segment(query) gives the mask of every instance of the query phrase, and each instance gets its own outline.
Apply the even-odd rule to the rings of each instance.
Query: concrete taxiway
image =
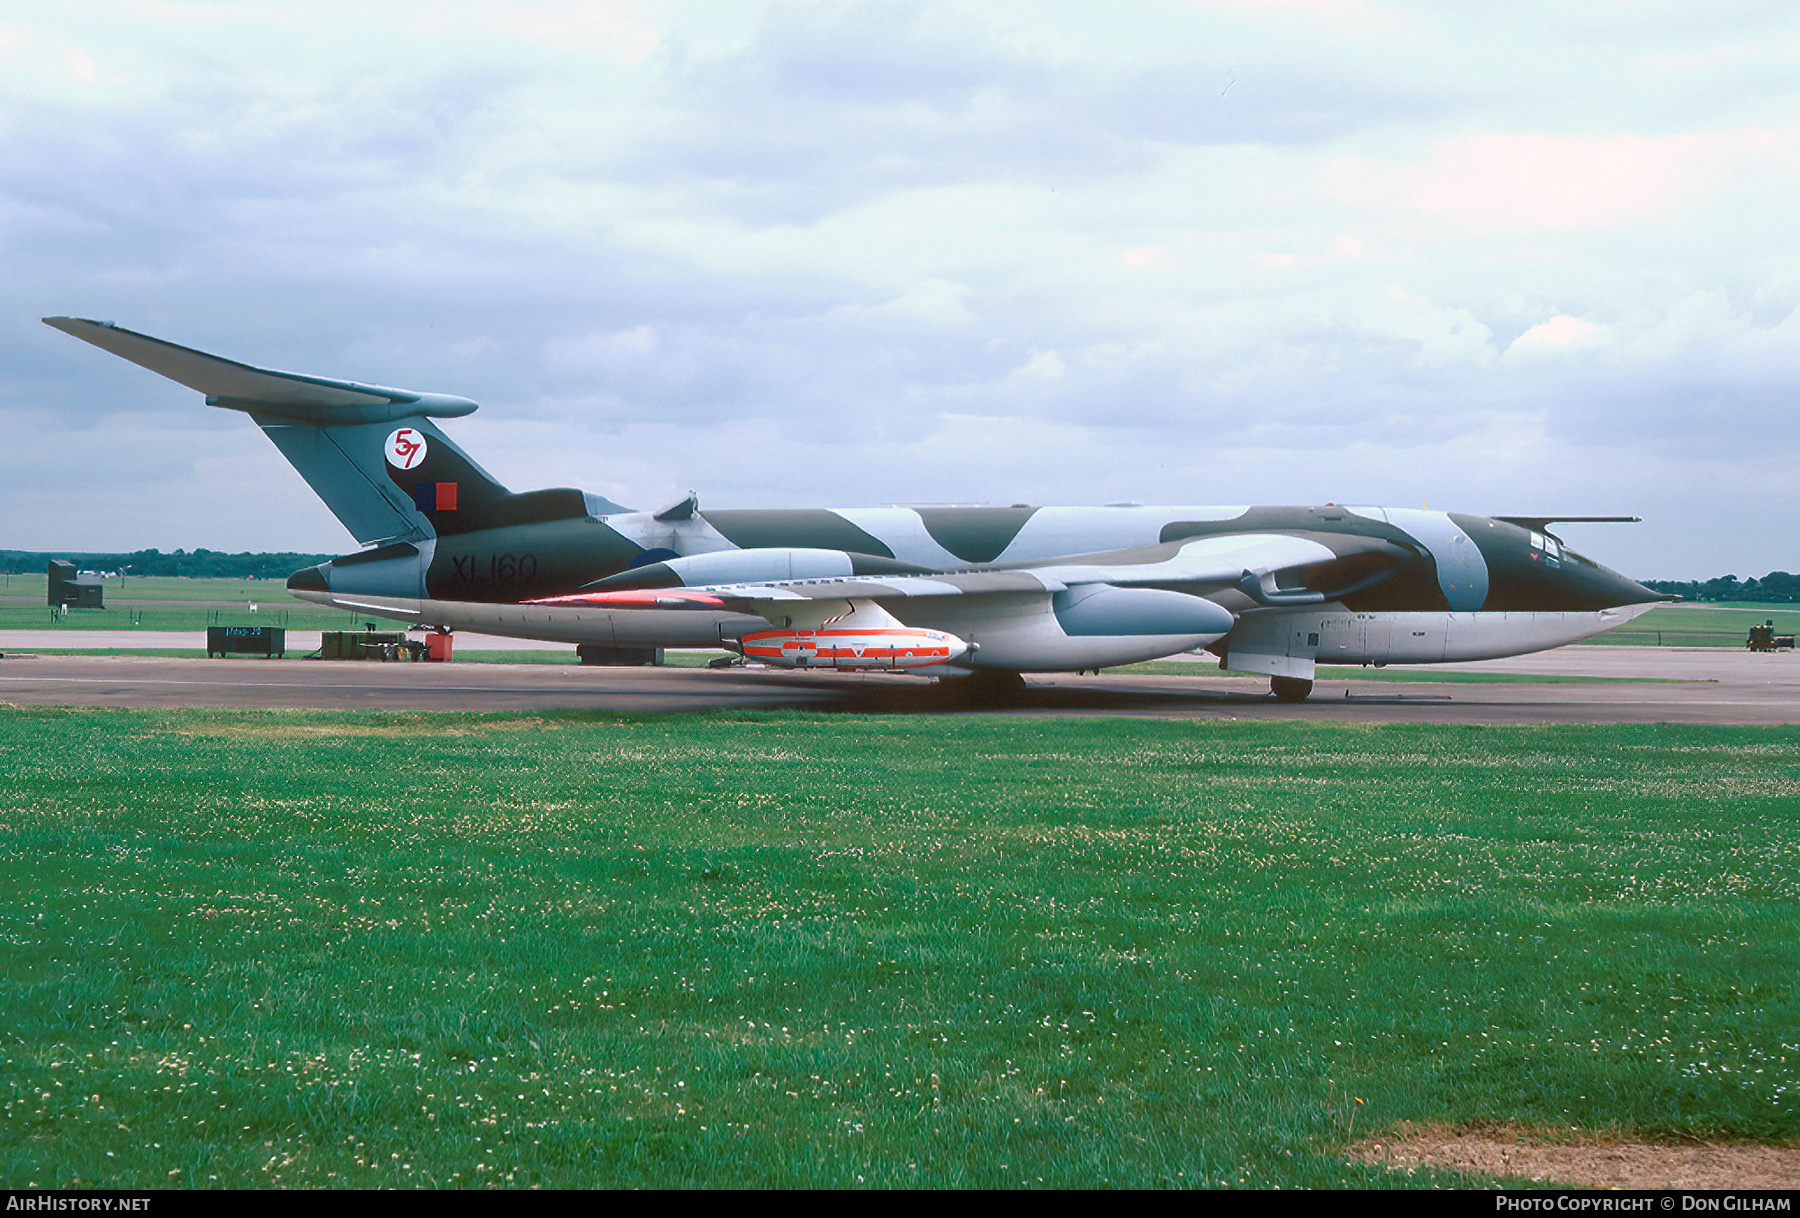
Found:
[[[85,656],[12,656],[0,661],[0,702],[29,705],[505,711],[575,709],[652,713],[722,708],[815,710],[854,713],[932,713],[975,710],[924,679],[902,676],[679,668],[626,668],[462,663],[422,664]],[[1196,675],[1032,676],[1026,695],[1009,705],[979,708],[1022,714],[1460,723],[1605,723],[1644,722],[1800,724],[1800,656],[1701,648],[1570,647],[1526,657],[1457,666],[1462,671],[1490,670],[1567,677],[1636,678],[1551,684],[1473,684],[1321,679],[1305,704],[1283,704],[1268,697],[1265,678],[1205,675],[1210,667],[1196,666]]]

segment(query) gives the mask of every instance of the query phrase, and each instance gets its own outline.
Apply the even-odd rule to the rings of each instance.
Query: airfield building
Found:
[[[48,565],[47,605],[71,608],[103,608],[103,583],[101,577],[91,572],[78,572],[72,562],[51,559]]]

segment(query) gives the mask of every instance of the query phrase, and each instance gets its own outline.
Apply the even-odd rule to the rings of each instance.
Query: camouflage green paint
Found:
[[[1173,521],[1162,529],[1163,541],[1248,532],[1271,532],[1306,537],[1340,554],[1338,561],[1302,568],[1300,585],[1332,594],[1351,610],[1369,612],[1399,610],[1449,610],[1450,604],[1438,582],[1434,560],[1419,543],[1401,528],[1330,505],[1312,507],[1258,506],[1229,521]]]
[[[596,519],[586,517],[440,537],[426,580],[431,599],[499,603],[563,594],[628,567],[640,548]]]
[[[1322,542],[1328,535],[1339,534],[1378,538],[1399,543],[1410,549],[1418,548],[1413,538],[1398,527],[1331,505],[1317,507],[1289,506],[1254,506],[1235,518],[1224,520],[1170,522],[1161,529],[1161,540],[1165,542],[1208,536],[1260,532],[1317,535]]]
[[[823,509],[740,509],[703,512],[704,520],[740,549],[779,548],[808,548],[831,549],[892,559],[894,553],[885,543],[833,512]]]
[[[970,507],[966,508],[924,508],[916,509],[928,533],[946,550],[969,563],[992,563],[1010,544],[1037,509],[1033,507],[1012,507],[1004,508]]]
[[[410,469],[404,471],[386,463],[389,478],[411,499],[420,484],[453,483],[456,487],[456,506],[453,510],[419,509],[440,537],[582,517],[588,513],[583,492],[570,488],[554,488],[515,493],[509,491],[448,442],[429,443],[424,459]]]
[[[1618,605],[1659,599],[1657,594],[1563,547],[1560,558],[1532,546],[1528,529],[1509,523],[1473,515],[1452,514],[1451,518],[1470,535],[1482,553],[1490,572],[1490,592],[1484,608],[1494,611],[1593,611]]]

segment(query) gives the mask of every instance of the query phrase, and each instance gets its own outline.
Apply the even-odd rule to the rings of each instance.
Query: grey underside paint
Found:
[[[761,617],[727,612],[636,610],[618,612],[595,608],[450,601],[377,595],[350,596],[296,592],[302,600],[363,610],[406,623],[538,640],[593,644],[700,648],[720,646],[722,639],[735,639],[748,630],[765,629],[769,623]]]

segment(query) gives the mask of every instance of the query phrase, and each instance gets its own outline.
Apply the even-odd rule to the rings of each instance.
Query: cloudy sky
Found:
[[[62,1],[0,10],[0,548],[347,550],[354,544],[247,420],[38,324],[44,314],[92,316],[251,363],[475,397],[483,410],[446,428],[515,489],[567,483],[652,509],[697,488],[703,507],[943,502],[1381,503],[1491,513],[1641,514],[1641,526],[1570,526],[1571,544],[1640,578],[1800,570],[1800,7],[1771,3],[1394,4],[1371,0],[1093,4],[180,3]]]

